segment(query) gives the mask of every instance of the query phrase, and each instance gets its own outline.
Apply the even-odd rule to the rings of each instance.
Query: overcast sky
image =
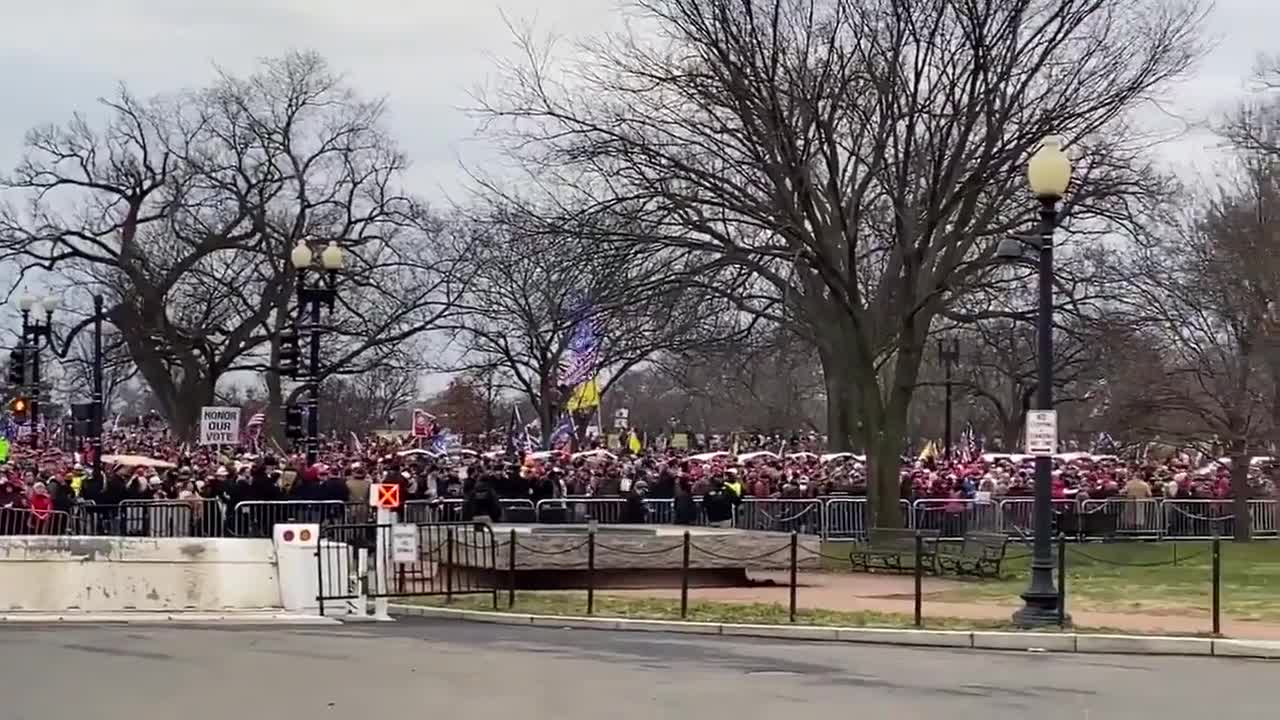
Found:
[[[216,64],[238,73],[248,72],[259,58],[292,49],[318,49],[362,94],[390,100],[392,130],[415,163],[410,179],[414,192],[436,199],[457,190],[463,178],[458,161],[483,162],[484,146],[473,138],[472,123],[459,108],[469,104],[468,93],[492,74],[495,56],[507,56],[513,49],[503,14],[515,21],[532,21],[540,31],[572,36],[620,25],[619,0],[190,0],[0,0],[0,169],[10,169],[21,153],[24,131],[43,122],[64,122],[75,110],[95,111],[95,98],[111,94],[121,81],[141,95],[206,85]],[[1243,91],[1244,81],[1260,52],[1280,52],[1280,0],[1218,0],[1209,28],[1216,49],[1165,107],[1173,114],[1194,120],[1225,110]],[[1212,172],[1211,138],[1202,133],[1188,135],[1164,148],[1166,157],[1198,172]]]
[[[95,98],[111,93],[118,82],[125,81],[140,95],[202,85],[211,78],[214,63],[240,73],[251,69],[256,59],[292,48],[320,50],[363,93],[390,99],[393,129],[415,163],[412,179],[416,192],[436,197],[459,187],[459,159],[483,159],[483,148],[471,139],[472,125],[459,108],[468,103],[468,92],[493,72],[493,56],[509,54],[512,43],[501,16],[536,22],[537,27],[570,36],[618,24],[618,0],[170,0],[0,0],[0,88],[0,168],[9,168],[20,153],[23,131],[36,124],[62,120],[78,109],[91,109]],[[1224,106],[1242,91],[1242,82],[1259,53],[1280,51],[1274,32],[1280,25],[1280,3],[1275,0],[1219,0],[1210,25],[1217,47],[1170,109],[1194,117]],[[1205,140],[1196,137],[1168,151],[1179,157]]]

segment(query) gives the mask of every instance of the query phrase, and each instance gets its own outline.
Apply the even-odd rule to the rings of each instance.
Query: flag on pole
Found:
[[[259,443],[262,429],[265,423],[266,416],[262,411],[251,415],[246,425],[246,435],[252,441],[253,449],[255,453],[259,452]]]
[[[597,408],[600,404],[600,394],[596,377],[591,378],[577,386],[567,402],[566,407],[570,412],[577,412]]]
[[[513,406],[513,408],[516,423],[520,430],[520,434],[515,440],[519,450],[522,453],[528,453],[533,452],[535,444],[529,430],[529,426],[523,423],[519,410],[519,405]]]
[[[431,441],[431,450],[439,454],[444,454],[450,449],[458,446],[457,438],[447,430],[442,429],[435,433]]]
[[[564,360],[559,376],[559,386],[576,388],[593,379],[596,373],[600,358],[601,340],[596,321],[589,305],[584,304],[576,314],[578,318],[575,322],[566,348]]]
[[[572,416],[568,413],[564,413],[559,423],[553,431],[550,437],[548,449],[552,449],[565,444],[571,443],[575,433],[575,428],[573,423]]]

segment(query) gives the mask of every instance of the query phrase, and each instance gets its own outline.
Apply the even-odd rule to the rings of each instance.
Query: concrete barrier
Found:
[[[83,612],[266,609],[282,606],[275,551],[271,539],[229,539],[89,537],[69,536],[0,536],[0,611],[79,611]]]

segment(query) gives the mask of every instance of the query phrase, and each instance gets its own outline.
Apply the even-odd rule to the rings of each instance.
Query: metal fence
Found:
[[[82,503],[67,513],[37,513],[26,509],[0,508],[0,534],[107,535],[146,537],[270,537],[275,523],[308,522],[327,524],[362,524],[371,521],[373,511],[364,504],[335,501],[241,502],[230,508],[217,499],[164,501],[127,501],[114,507]],[[1236,520],[1232,500],[1053,500],[1054,531],[1078,540],[1167,539],[1203,539],[1233,536]],[[743,529],[809,533],[832,539],[863,539],[871,525],[866,497],[834,496],[814,499],[744,499],[735,511],[734,526]],[[947,539],[975,531],[1029,534],[1033,525],[1034,499],[1018,497],[985,502],[956,499],[926,499],[901,502],[905,526],[940,532]],[[503,521],[537,523],[671,524],[676,521],[675,502],[670,499],[645,499],[571,497],[534,502],[523,499],[503,499]],[[463,522],[464,500],[407,501],[402,512],[403,522],[420,523]],[[1252,537],[1280,538],[1280,501],[1250,500],[1248,516]],[[698,501],[693,523],[707,524]]]
[[[465,508],[465,500],[458,498],[430,500],[412,500],[404,503],[401,517],[404,522],[424,523],[429,522],[460,522],[464,520]],[[536,510],[533,501],[522,499],[501,499],[500,503],[503,511],[502,522],[529,523],[537,522]]]
[[[742,503],[735,516],[734,526],[741,529],[780,532],[798,532],[804,534],[825,535],[826,517],[823,500],[817,499],[750,499]]]
[[[281,523],[299,523],[344,524],[362,521],[368,517],[370,510],[367,504],[332,501],[244,501],[227,510],[225,534],[230,537],[253,537],[264,538],[271,537],[274,525]]]
[[[317,597],[322,615],[326,602],[362,599],[472,594],[490,594],[496,608],[498,587],[496,559],[497,544],[491,527],[484,523],[446,523],[416,523],[416,548],[409,561],[394,549],[393,525],[368,523],[325,525],[321,530],[316,556],[320,590]]]
[[[223,535],[224,525],[222,506],[215,500],[194,499],[169,501],[125,501],[119,505],[100,505],[89,503],[76,507],[71,514],[70,534],[97,536],[162,537],[217,537]]]
[[[71,526],[71,516],[65,512],[46,511],[12,508],[0,508],[0,535],[60,535],[67,534]]]

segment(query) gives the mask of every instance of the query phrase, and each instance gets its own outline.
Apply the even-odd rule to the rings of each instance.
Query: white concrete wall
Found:
[[[129,610],[210,610],[278,608],[281,603],[274,548],[271,539],[230,539],[0,536],[0,611],[67,611],[102,612]]]

